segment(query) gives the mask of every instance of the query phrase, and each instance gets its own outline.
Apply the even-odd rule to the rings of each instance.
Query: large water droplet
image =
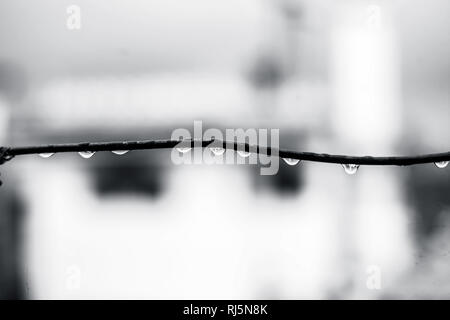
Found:
[[[299,163],[300,161],[299,159],[285,158],[282,159],[289,165],[293,166]]]
[[[83,152],[78,152],[78,153],[82,158],[87,159],[91,158],[95,153],[96,152],[88,151],[81,151]]]
[[[38,155],[43,158],[48,158],[54,155],[54,153],[42,153]]]
[[[191,149],[191,147],[179,147],[181,148],[176,148],[178,152],[182,153],[186,153],[190,151]]]
[[[251,153],[246,151],[238,150],[237,152],[241,157],[246,158],[250,156],[251,154]]]
[[[221,147],[213,147],[209,148],[211,151],[212,152],[216,155],[218,156],[222,155],[225,151],[225,149]]]
[[[119,155],[123,155],[129,152],[129,150],[113,150],[115,151],[110,151],[114,154]]]
[[[436,167],[441,168],[441,169],[447,167],[447,166],[449,163],[449,161],[442,161],[440,162],[435,162]]]
[[[342,164],[342,165],[344,169],[347,174],[352,175],[356,173],[359,167],[359,165],[353,164]]]

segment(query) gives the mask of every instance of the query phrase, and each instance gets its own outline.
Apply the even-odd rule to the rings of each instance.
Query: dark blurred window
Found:
[[[254,166],[253,171],[253,177],[254,185],[256,190],[268,189],[278,194],[290,194],[294,195],[300,192],[303,186],[303,170],[300,164],[295,166],[291,166],[287,164],[280,158],[279,170],[276,175],[260,175],[260,166]]]
[[[123,194],[140,195],[154,197],[160,196],[163,190],[163,173],[164,169],[161,163],[155,159],[138,152],[130,153],[123,156],[116,156],[114,157],[109,154],[98,161],[92,169],[92,173],[94,177],[94,185],[96,190],[100,196]]]
[[[415,225],[415,229],[417,232],[419,243],[431,236],[441,227],[442,219],[441,213],[445,212],[449,212],[450,204],[450,171],[437,168],[430,164],[428,165],[413,166],[408,170],[409,174],[407,178],[407,193],[411,203],[414,205],[414,210],[416,214]]]

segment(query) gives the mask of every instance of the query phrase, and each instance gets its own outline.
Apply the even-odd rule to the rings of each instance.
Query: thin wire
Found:
[[[136,141],[81,143],[61,144],[21,147],[0,147],[0,165],[18,156],[36,154],[48,154],[74,152],[92,152],[126,150],[139,150],[168,149],[176,147],[199,147],[204,148],[209,146],[220,147],[237,151],[247,151],[253,153],[278,156],[284,158],[296,159],[305,161],[340,164],[369,165],[390,166],[408,166],[412,165],[450,161],[450,151],[441,153],[428,154],[411,156],[392,156],[382,157],[337,155],[321,153],[305,152],[287,150],[244,143],[232,142],[213,139],[209,140],[150,140]]]

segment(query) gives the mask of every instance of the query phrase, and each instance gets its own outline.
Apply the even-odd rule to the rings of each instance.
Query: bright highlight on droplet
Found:
[[[42,153],[38,155],[43,158],[48,158],[52,156],[53,155],[55,154],[53,153]]]
[[[217,156],[218,156],[222,155],[225,151],[225,149],[221,147],[213,147],[209,148],[211,151],[213,153]]]
[[[342,165],[344,169],[347,174],[352,175],[356,173],[359,167],[359,165],[353,164],[342,164]]]
[[[182,153],[186,153],[190,151],[191,149],[191,147],[179,147],[181,148],[176,148],[178,152]]]
[[[91,158],[95,153],[96,152],[88,151],[84,151],[82,152],[78,152],[78,153],[82,158],[87,159]]]
[[[113,150],[115,151],[110,151],[114,154],[119,155],[123,155],[129,152],[129,150]]]
[[[241,157],[246,158],[250,156],[251,154],[251,153],[246,151],[238,150],[237,152]]]
[[[435,162],[436,167],[441,168],[441,169],[447,167],[447,166],[449,163],[449,161],[442,161],[440,162]]]
[[[299,163],[300,161],[299,159],[285,158],[282,159],[289,165],[293,166]]]

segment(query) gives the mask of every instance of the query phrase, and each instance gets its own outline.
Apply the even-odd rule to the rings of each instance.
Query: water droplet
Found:
[[[186,153],[190,151],[191,149],[191,147],[179,147],[181,148],[176,148],[178,152],[182,153]]]
[[[91,158],[95,153],[96,152],[88,151],[84,151],[82,152],[78,152],[78,153],[82,158],[87,159]]]
[[[123,155],[129,152],[129,150],[115,150],[111,152],[114,154],[119,155]]]
[[[352,175],[356,173],[359,167],[359,165],[353,164],[342,164],[342,165],[344,169],[347,174]]]
[[[212,152],[217,156],[218,156],[222,155],[225,151],[225,149],[221,147],[213,147],[209,148],[211,151]]]
[[[293,166],[299,163],[300,161],[299,159],[285,158],[282,159],[289,165]]]
[[[55,154],[53,153],[42,153],[38,155],[43,158],[48,158],[52,156],[53,155]]]
[[[246,158],[250,156],[251,154],[251,153],[246,151],[238,150],[237,152],[241,157]]]
[[[447,166],[449,163],[449,161],[442,161],[440,162],[435,162],[436,167],[441,168],[441,169],[447,167]]]

